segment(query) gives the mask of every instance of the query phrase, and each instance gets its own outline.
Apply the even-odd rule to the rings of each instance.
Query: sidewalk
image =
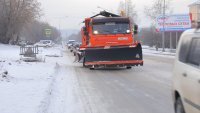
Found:
[[[154,55],[158,56],[159,54],[159,56],[172,57],[174,58],[176,54],[176,49],[172,49],[166,48],[164,53],[163,51],[162,53],[162,48],[159,48],[157,52],[156,49],[156,48],[151,47],[147,46],[143,46],[143,53],[147,55]]]

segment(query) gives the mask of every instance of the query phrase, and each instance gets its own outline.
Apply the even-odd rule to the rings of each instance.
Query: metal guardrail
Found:
[[[35,56],[40,53],[39,52],[38,46],[21,46],[20,49],[20,55],[23,55],[25,57],[37,57]]]

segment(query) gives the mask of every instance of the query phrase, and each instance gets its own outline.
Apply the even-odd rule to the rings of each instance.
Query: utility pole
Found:
[[[172,32],[170,32],[170,49],[172,50],[173,49],[172,40]]]
[[[176,32],[176,48],[177,50],[178,42],[178,32]]]
[[[163,26],[162,39],[162,46],[163,50],[161,51],[165,52],[165,0],[164,0],[163,13]]]

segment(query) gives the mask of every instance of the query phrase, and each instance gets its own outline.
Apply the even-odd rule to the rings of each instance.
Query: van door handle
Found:
[[[187,77],[187,74],[185,73],[181,74],[184,76],[182,77]]]

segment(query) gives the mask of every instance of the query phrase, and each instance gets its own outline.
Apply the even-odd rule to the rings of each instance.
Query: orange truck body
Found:
[[[135,41],[133,35],[134,29],[133,31],[131,20],[127,17],[98,17],[94,18],[86,18],[84,22],[84,26],[81,30],[82,39],[82,43],[80,47],[81,54],[79,59],[82,59],[83,65],[92,68],[104,66],[103,67],[115,66],[113,67],[129,67],[134,66],[143,65],[143,61],[142,50],[141,44]],[[112,33],[98,33],[98,31],[94,31],[94,25],[99,25],[99,23],[102,24],[106,24],[106,23],[110,24],[117,23],[125,23],[128,25],[126,33],[118,33],[117,31]]]

